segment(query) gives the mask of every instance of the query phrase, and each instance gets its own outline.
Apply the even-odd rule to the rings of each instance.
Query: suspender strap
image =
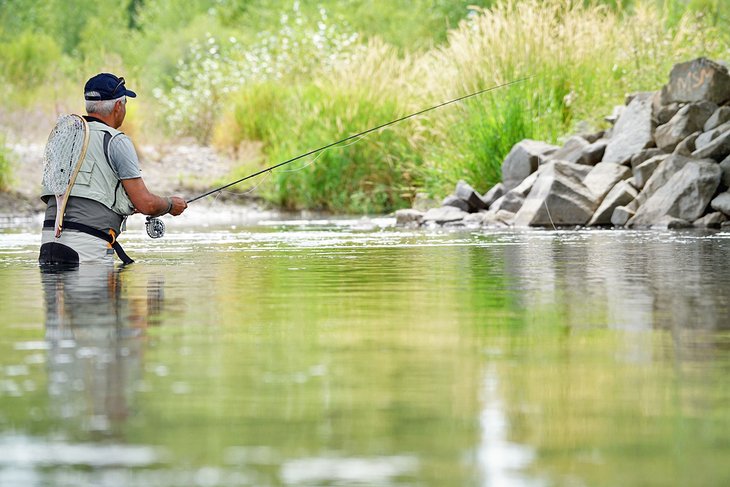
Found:
[[[72,229],[104,240],[110,244],[124,264],[130,264],[134,262],[126,253],[121,246],[116,240],[114,236],[89,226],[77,222],[67,221],[64,224],[64,229]],[[43,228],[54,228],[55,223],[54,220],[45,220],[44,223]]]

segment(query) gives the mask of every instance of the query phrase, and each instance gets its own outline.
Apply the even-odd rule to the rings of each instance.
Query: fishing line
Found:
[[[311,150],[307,152],[287,160],[266,168],[222,186],[211,190],[186,201],[188,204],[237,184],[295,161],[337,145],[360,137],[388,126],[462,100],[518,83],[523,82],[534,77],[534,75],[522,78],[484,89],[468,94],[410,114],[382,124],[359,133],[349,136],[316,149]]]

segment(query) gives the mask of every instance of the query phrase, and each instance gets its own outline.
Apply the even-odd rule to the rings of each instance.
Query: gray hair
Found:
[[[86,100],[85,103],[87,113],[96,113],[104,116],[108,116],[112,113],[115,103],[121,100],[123,104],[126,104],[126,96],[124,95],[118,98],[110,100]],[[86,96],[99,96],[98,92],[93,91],[85,93]]]

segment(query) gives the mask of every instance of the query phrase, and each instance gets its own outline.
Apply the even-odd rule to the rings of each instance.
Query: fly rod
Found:
[[[385,123],[323,146],[261,170],[242,178],[217,188],[211,190],[187,201],[188,204],[242,182],[308,156],[314,154],[352,139],[357,138],[372,132],[422,114],[463,100],[472,97],[525,81],[533,77],[535,75],[522,78],[487,88],[468,94],[413,113]]]

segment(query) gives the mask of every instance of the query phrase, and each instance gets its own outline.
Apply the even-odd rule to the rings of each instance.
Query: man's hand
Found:
[[[187,207],[187,203],[182,197],[175,196],[170,197],[172,203],[172,207],[169,213],[174,216],[180,215]]]

